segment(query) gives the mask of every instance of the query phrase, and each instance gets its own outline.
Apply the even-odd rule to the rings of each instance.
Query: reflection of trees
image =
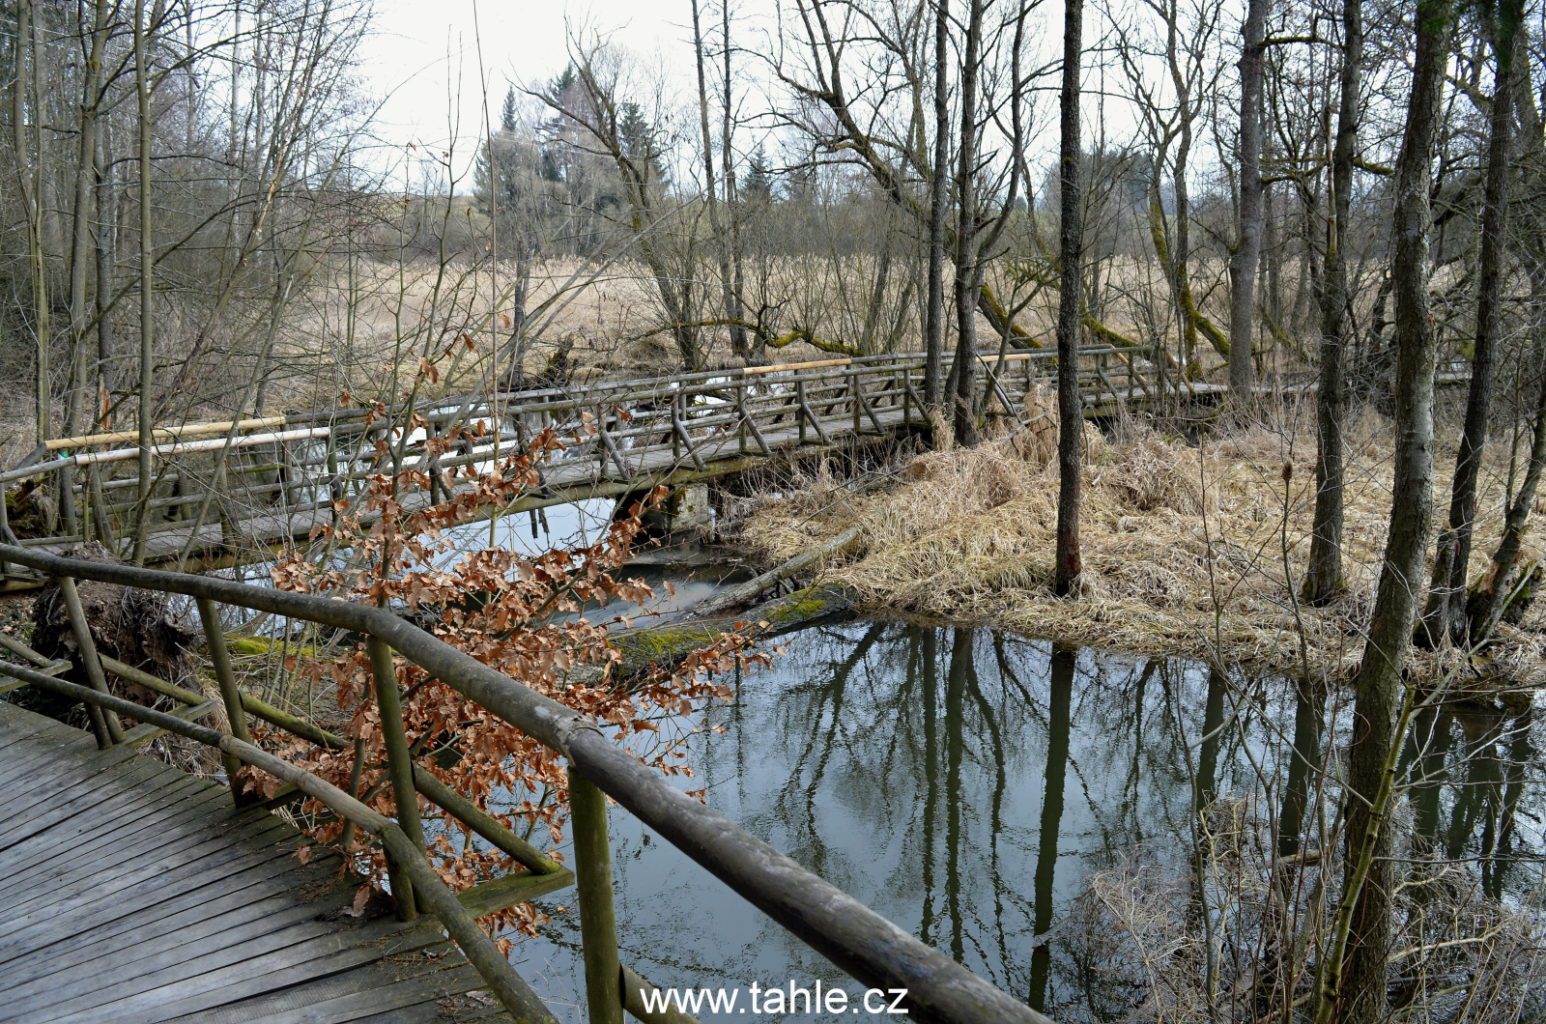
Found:
[[[702,735],[693,759],[747,827],[996,983],[1061,1018],[1102,1018],[1126,1012],[1142,995],[1129,978],[1114,978],[1096,950],[1075,948],[1079,935],[1062,924],[1088,873],[1131,861],[1180,883],[1171,913],[1210,925],[1220,932],[1213,954],[1227,971],[1300,954],[1253,933],[1279,928],[1291,939],[1293,920],[1270,920],[1204,871],[1196,823],[1210,805],[1253,816],[1263,839],[1258,849],[1216,850],[1217,857],[1294,855],[1316,835],[1324,792],[1326,692],[1284,681],[1241,678],[1185,662],[1053,650],[1049,644],[970,629],[862,623],[823,627],[788,637],[789,656],[745,680],[738,703],[710,714],[727,735]],[[1529,729],[1512,718],[1463,729],[1452,706],[1438,705],[1416,727],[1400,771],[1410,789],[1414,826],[1443,857],[1458,841],[1469,857],[1506,857],[1520,845],[1515,812],[1527,803]],[[693,966],[695,977],[744,977],[749,957],[789,976],[819,976],[820,961],[763,918],[725,947],[703,923],[690,876],[676,898],[638,902],[639,933],[703,934],[673,953],[653,948],[647,956]],[[1306,871],[1281,876],[1283,904],[1295,905]],[[1488,892],[1503,892],[1504,870],[1482,863]]]
[[[1048,980],[1051,966],[1051,950],[1046,940],[1053,918],[1055,870],[1061,834],[1065,775],[1069,753],[1070,713],[1076,654],[1060,648],[1053,651],[1050,666],[1050,694],[1047,754],[1034,883],[1035,916],[1033,925],[1038,944],[1032,953],[1029,1004],[1038,1011],[1045,1011]]]
[[[1515,849],[1519,808],[1527,788],[1527,772],[1535,763],[1532,710],[1528,706],[1519,714],[1501,714],[1474,708],[1462,711],[1448,705],[1431,705],[1418,713],[1400,763],[1413,809],[1414,880],[1431,880],[1448,865],[1477,860],[1482,893],[1491,899],[1504,899],[1510,869],[1521,853]],[[1426,887],[1417,886],[1418,900],[1427,899]]]

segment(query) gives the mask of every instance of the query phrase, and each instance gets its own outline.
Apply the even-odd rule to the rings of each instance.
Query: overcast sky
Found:
[[[368,90],[385,101],[375,122],[381,139],[400,146],[412,141],[443,149],[452,137],[451,122],[459,118],[457,150],[471,158],[471,150],[482,133],[484,118],[479,69],[480,48],[485,82],[489,82],[489,118],[496,123],[508,81],[538,84],[561,72],[565,64],[566,25],[583,26],[608,35],[647,65],[658,66],[666,83],[685,102],[695,99],[690,0],[376,0],[375,29],[362,50],[362,68]],[[750,45],[772,19],[776,0],[733,0],[736,45]],[[704,26],[711,41],[719,35],[716,27]]]

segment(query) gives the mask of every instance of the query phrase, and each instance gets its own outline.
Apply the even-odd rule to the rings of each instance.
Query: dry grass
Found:
[[[1284,671],[1344,672],[1355,665],[1363,647],[1360,632],[1372,606],[1390,506],[1389,423],[1369,413],[1354,425],[1349,443],[1345,549],[1346,596],[1329,609],[1307,608],[1296,600],[1305,570],[1313,508],[1315,439],[1308,408],[1273,424],[1236,431],[1195,445],[1130,424],[1111,441],[1089,427],[1083,519],[1084,593],[1070,601],[1051,595],[1057,484],[1049,402],[1030,398],[1031,427],[972,449],[927,453],[906,463],[894,488],[862,495],[835,488],[800,491],[752,511],[740,527],[744,540],[771,560],[785,558],[856,523],[865,527],[868,552],[859,560],[825,570],[826,581],[852,587],[867,605],[986,622],[1058,641],[1140,652],[1212,658]],[[1520,630],[1505,628],[1485,667],[1528,686],[1546,684],[1546,622],[1538,608]],[[1505,466],[1492,464],[1484,477],[1474,570],[1497,539]],[[1454,452],[1440,448],[1437,495],[1447,497]]]

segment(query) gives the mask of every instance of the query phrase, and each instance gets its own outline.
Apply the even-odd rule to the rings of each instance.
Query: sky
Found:
[[[366,90],[383,101],[376,120],[376,134],[392,145],[420,144],[445,151],[452,138],[458,140],[453,154],[465,154],[464,168],[484,130],[483,81],[489,82],[487,117],[497,123],[508,82],[537,85],[564,70],[566,37],[570,28],[596,30],[633,53],[647,73],[658,69],[662,82],[684,102],[695,101],[696,80],[691,47],[691,9],[688,0],[538,0],[377,0],[373,32],[365,41],[359,58]],[[776,0],[735,0],[733,34],[750,42],[773,17]]]

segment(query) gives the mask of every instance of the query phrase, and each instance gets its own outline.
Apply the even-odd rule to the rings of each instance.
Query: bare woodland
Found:
[[[1479,888],[1464,866],[1409,835],[1408,766],[1423,723],[1458,692],[1531,706],[1544,659],[1538,524],[1546,446],[1546,11],[1537,0],[1245,0],[789,0],[770,13],[719,0],[680,0],[682,79],[660,75],[616,33],[575,21],[556,74],[505,83],[485,97],[477,138],[439,148],[382,144],[357,58],[372,12],[356,0],[7,0],[0,54],[7,101],[0,110],[1,449],[8,467],[52,439],[123,430],[139,434],[145,516],[153,428],[303,409],[823,358],[923,351],[932,428],[897,487],[876,494],[803,478],[744,517],[742,538],[778,559],[860,525],[870,551],[829,574],[877,604],[993,621],[1055,638],[1261,664],[1294,678],[1307,723],[1349,703],[1351,735],[1312,734],[1311,788],[1337,794],[1310,856],[1292,791],[1272,810],[1270,850],[1200,841],[1194,888],[1177,897],[1183,942],[1131,900],[1136,882],[1108,872],[1091,891],[1141,953],[1151,991],[1123,1020],[1523,1020],[1546,981],[1539,899],[1510,902]],[[1160,393],[1149,421],[1087,427],[1074,368],[1087,346],[1111,346]],[[977,385],[1007,353],[1055,349],[1059,376],[1011,434]],[[23,493],[6,494],[12,525],[26,522]]]

